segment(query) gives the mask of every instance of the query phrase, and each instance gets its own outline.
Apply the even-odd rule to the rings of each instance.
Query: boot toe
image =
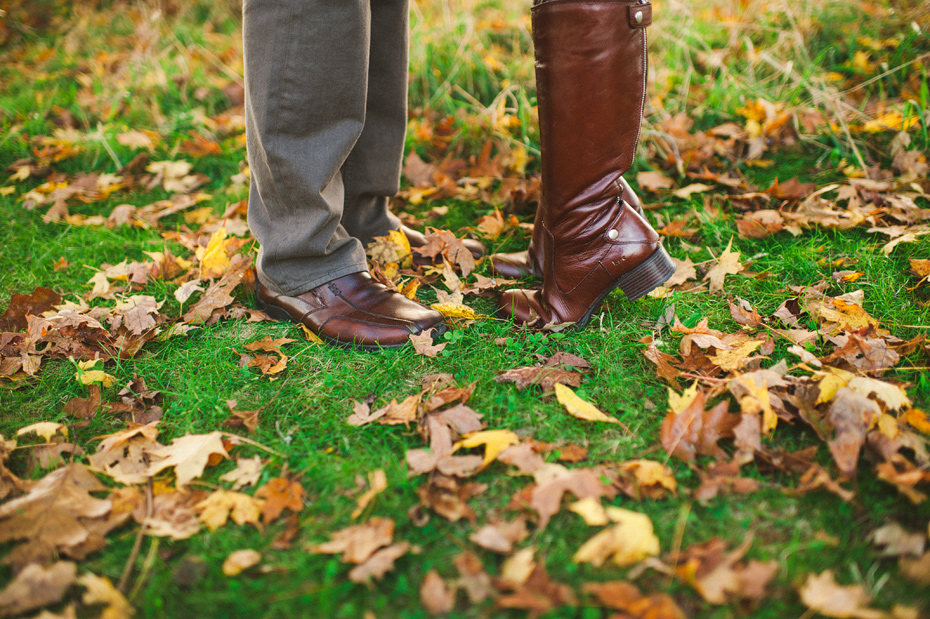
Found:
[[[537,322],[540,316],[540,309],[537,299],[538,291],[533,291],[521,289],[512,289],[504,292],[499,299],[496,313],[498,317],[511,320],[519,324],[529,324]]]
[[[490,269],[493,275],[509,279],[521,279],[533,277],[535,276],[527,250],[520,252],[493,254],[490,258]]]

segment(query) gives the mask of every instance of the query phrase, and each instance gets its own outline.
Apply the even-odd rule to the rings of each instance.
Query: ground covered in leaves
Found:
[[[930,322],[928,13],[916,3],[658,3],[651,38],[650,98],[636,167],[628,176],[679,268],[665,286],[634,305],[612,294],[585,331],[526,331],[490,317],[496,293],[515,282],[496,280],[460,243],[465,235],[482,240],[491,252],[524,249],[539,195],[539,156],[528,3],[420,1],[412,4],[411,109],[403,189],[392,206],[405,222],[428,232],[428,246],[414,251],[395,233],[368,247],[374,277],[445,314],[451,329],[435,342],[423,337],[405,349],[366,354],[327,347],[297,326],[268,321],[253,299],[255,245],[245,222],[249,172],[245,160],[239,8],[236,3],[35,1],[0,11],[0,209],[7,221],[0,240],[0,616],[83,617],[175,616],[501,617],[845,617],[910,619],[930,614],[930,419]]]

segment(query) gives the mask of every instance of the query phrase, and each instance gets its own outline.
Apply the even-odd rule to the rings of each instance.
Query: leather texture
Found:
[[[533,232],[528,250],[518,252],[493,254],[489,258],[491,272],[497,276],[509,279],[523,279],[530,278],[538,280],[543,279],[542,266],[544,259],[542,255],[543,243],[541,237],[542,230],[541,217],[542,210],[540,207],[537,211]],[[643,216],[641,201],[624,178],[619,178],[622,189],[622,199]]]
[[[532,19],[535,50],[542,172],[542,192],[534,238],[543,278],[542,290],[509,290],[500,297],[498,314],[537,329],[572,323],[583,327],[605,296],[621,283],[617,281],[647,261],[660,248],[659,236],[641,215],[621,197],[625,194],[621,176],[630,168],[638,141],[646,90],[646,30],[630,26],[630,7],[643,4],[624,0],[550,0],[532,7]]]
[[[326,342],[335,345],[365,349],[392,348],[409,344],[409,335],[418,335],[432,328],[437,329],[434,336],[446,331],[443,315],[417,303],[373,280],[366,271],[343,276],[297,296],[278,294],[261,284],[257,285],[258,306],[273,318],[293,321],[304,325]]]
[[[406,237],[412,249],[422,247],[427,244],[425,236],[421,233],[406,226],[401,225],[400,230]],[[484,256],[485,250],[483,244],[476,240],[466,238],[461,240],[465,248],[469,250],[473,257],[477,260]],[[412,252],[413,256],[413,264],[420,266],[433,265],[435,261],[431,257],[422,256],[416,252]],[[440,263],[441,258],[437,257]]]

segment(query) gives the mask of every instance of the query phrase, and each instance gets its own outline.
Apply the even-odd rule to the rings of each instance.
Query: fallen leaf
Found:
[[[453,446],[453,451],[463,448],[475,448],[483,445],[485,449],[482,468],[486,467],[497,458],[497,456],[509,446],[519,443],[519,437],[513,432],[509,430],[487,430],[469,434]]]
[[[722,290],[724,282],[725,276],[729,274],[736,274],[742,271],[743,266],[739,261],[741,251],[731,251],[732,239],[722,254],[717,258],[716,263],[707,273],[703,279],[710,281],[710,291]]]
[[[354,520],[361,515],[369,503],[380,493],[388,487],[386,475],[384,469],[378,469],[368,474],[369,489],[364,492],[358,499],[356,508],[352,512],[351,516]]]
[[[396,560],[406,554],[412,549],[408,542],[399,542],[377,551],[365,562],[353,568],[348,575],[350,581],[361,584],[382,578],[386,573],[392,569]]]
[[[626,566],[640,561],[650,556],[657,556],[660,550],[659,541],[654,532],[651,520],[644,514],[611,506],[606,510],[609,520],[617,524],[598,533],[582,545],[571,559],[576,563],[591,563],[595,566],[600,566],[609,558],[618,566]]]
[[[563,405],[568,413],[575,417],[585,420],[619,424],[618,420],[605,414],[588,402],[584,400],[568,387],[560,383],[555,383],[554,388],[557,400]]]
[[[246,486],[256,484],[260,478],[262,468],[263,464],[259,455],[252,458],[237,458],[236,463],[236,468],[224,474],[219,477],[220,481],[232,482],[232,490],[238,490]]]
[[[154,459],[147,472],[148,475],[154,475],[167,468],[174,467],[178,488],[183,488],[192,480],[202,475],[212,455],[216,454],[224,458],[229,457],[222,440],[222,432],[213,432],[208,434],[192,435],[187,435],[174,439],[170,446],[158,448],[149,453]]]
[[[832,570],[827,570],[818,575],[809,574],[805,582],[799,590],[801,601],[810,609],[827,617],[869,619],[882,619],[887,617],[886,613],[878,610],[867,608],[871,598],[862,585],[841,586],[834,580],[834,574]]]
[[[82,597],[83,604],[90,605],[102,604],[106,606],[100,613],[101,619],[127,619],[133,615],[135,611],[122,593],[116,589],[108,578],[97,576],[93,574],[85,574],[78,578],[78,583],[84,586],[86,590]]]
[[[436,329],[430,329],[420,334],[410,334],[409,339],[415,351],[419,354],[428,357],[435,357],[444,350],[448,343],[446,342],[439,344],[433,344],[434,339],[433,334]]]
[[[262,521],[267,524],[277,519],[285,508],[295,513],[300,512],[304,506],[303,500],[305,492],[301,484],[296,480],[292,480],[285,477],[279,477],[270,480],[255,492],[255,498],[265,500],[262,510]]]
[[[200,520],[212,532],[226,524],[230,516],[237,525],[251,524],[259,528],[258,520],[262,513],[262,507],[264,502],[243,493],[223,490],[218,490],[213,492],[205,499],[194,506]]]
[[[225,575],[229,577],[233,577],[258,564],[262,558],[262,554],[256,550],[248,549],[233,551],[224,561],[222,565],[222,570]]]
[[[74,562],[60,561],[45,567],[37,563],[29,564],[13,578],[0,593],[0,616],[14,616],[46,606],[60,602],[68,589],[75,581],[77,574],[77,566]]]
[[[419,591],[420,600],[423,607],[431,616],[440,616],[452,612],[455,606],[455,588],[448,586],[435,569],[431,569],[426,574],[421,583]]]

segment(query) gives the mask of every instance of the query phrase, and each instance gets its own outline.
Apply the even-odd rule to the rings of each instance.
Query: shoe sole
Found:
[[[588,311],[576,324],[577,330],[585,327],[593,314],[609,294],[619,287],[631,302],[639,299],[661,285],[670,278],[677,268],[663,246],[659,245],[658,249],[644,262],[625,275],[621,277],[598,298]]]
[[[358,344],[354,342],[347,342],[339,340],[317,333],[314,334],[325,343],[340,348],[345,349],[367,351],[373,351],[402,348],[410,345],[409,341],[404,343],[392,345],[370,344]],[[297,324],[303,324],[296,320],[286,311],[278,307],[269,305],[263,302],[259,299],[256,306],[273,320],[283,322],[291,322]],[[447,331],[447,324],[443,321],[430,328],[436,330],[433,336],[434,340],[442,335]]]

